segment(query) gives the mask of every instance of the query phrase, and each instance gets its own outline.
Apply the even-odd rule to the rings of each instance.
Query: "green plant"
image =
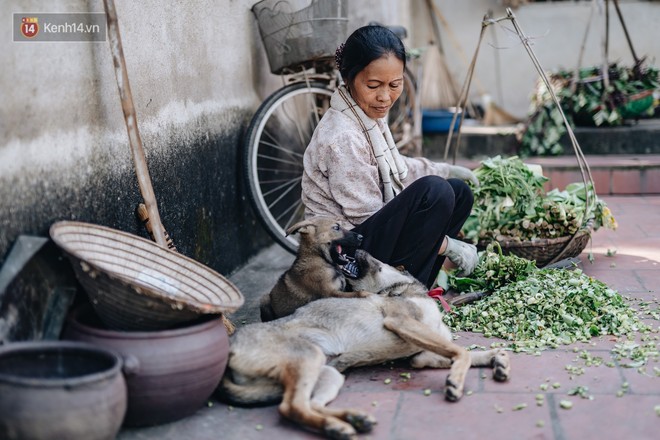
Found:
[[[462,229],[465,238],[474,242],[515,238],[524,241],[539,238],[554,238],[575,234],[588,220],[592,220],[592,227],[594,231],[602,227],[616,229],[617,223],[603,200],[597,198],[590,187],[591,202],[586,212],[586,190],[583,182],[569,184],[563,191],[554,189],[546,193],[543,185],[548,179],[539,172],[528,166],[517,156],[506,158],[496,156],[481,162],[475,173],[480,182],[480,186],[473,188],[475,202],[471,212]]]
[[[649,115],[653,115],[653,100],[652,91],[660,87],[658,69],[654,67],[643,68],[640,64],[633,67],[622,67],[614,63],[609,66],[608,73],[609,84],[606,88],[601,67],[589,67],[580,69],[576,75],[575,71],[561,70],[548,75],[550,84],[558,99],[571,127],[578,126],[612,126],[621,125],[625,119],[638,117],[645,113]],[[557,155],[564,152],[560,140],[567,130],[560,113],[544,83],[540,82],[532,100],[531,114],[521,139],[521,156],[538,155]]]

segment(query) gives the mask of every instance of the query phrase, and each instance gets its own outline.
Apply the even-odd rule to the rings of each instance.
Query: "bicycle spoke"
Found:
[[[284,152],[286,154],[298,159],[302,160],[303,156],[303,154],[293,150],[285,148],[273,143],[262,141],[259,143],[270,147],[276,150]],[[259,156],[263,157],[265,156],[260,154]]]
[[[283,171],[272,169],[267,169],[259,168],[258,171],[270,171],[268,172],[276,171],[280,174],[286,174],[282,178],[276,179],[259,179],[262,184],[268,183],[272,183],[287,182],[291,181],[291,177],[286,177],[286,175],[291,175],[295,177],[300,177],[300,171],[293,170],[289,171]]]
[[[286,187],[286,190],[281,193],[279,197],[276,198],[273,202],[268,205],[269,208],[271,208],[285,196],[295,188],[302,179],[303,178],[297,178],[284,184],[276,186],[276,187],[267,191],[263,193],[264,197],[265,198],[270,195]]]
[[[273,142],[269,142],[262,140],[264,139],[260,140],[260,145],[265,145],[277,150],[284,152],[286,154],[302,159],[303,155],[300,153],[290,148],[286,148],[279,145],[278,141],[275,138],[268,130],[264,129],[264,134],[270,138]]]
[[[259,154],[258,157],[259,158],[265,159],[280,163],[284,163],[287,164],[301,167],[302,161],[291,161],[283,159],[278,158],[278,157]]]
[[[304,217],[304,213],[302,199],[295,204],[290,206],[287,210],[277,217],[278,223],[283,223],[279,220],[283,217],[283,215],[293,210],[291,215],[286,222],[284,222],[283,228],[285,231],[296,222]]]

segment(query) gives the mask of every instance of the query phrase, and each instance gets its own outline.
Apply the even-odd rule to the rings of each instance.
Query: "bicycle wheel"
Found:
[[[416,127],[415,118],[421,117],[421,113],[416,108],[417,103],[416,91],[417,85],[414,77],[410,71],[406,68],[403,75],[404,84],[404,88],[401,95],[391,108],[388,117],[388,123],[395,142],[400,152],[407,155],[413,156],[417,156],[421,155],[421,140],[420,133],[416,132],[421,128],[419,121]]]
[[[309,84],[303,82],[290,84],[276,91],[263,102],[253,117],[246,133],[243,155],[244,175],[247,180],[249,199],[259,219],[267,231],[279,244],[292,253],[297,253],[298,241],[285,233],[288,228],[303,218],[304,208],[301,198],[301,183],[303,171],[303,154],[320,119],[330,106],[330,98],[333,92],[327,83],[315,81]]]

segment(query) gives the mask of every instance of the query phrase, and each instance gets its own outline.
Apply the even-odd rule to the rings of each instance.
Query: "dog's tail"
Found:
[[[225,374],[221,382],[216,390],[215,395],[218,399],[228,404],[239,406],[250,406],[250,407],[275,405],[281,402],[283,394],[283,389],[281,385],[271,381],[263,380],[246,384],[237,384],[231,378],[231,374]]]

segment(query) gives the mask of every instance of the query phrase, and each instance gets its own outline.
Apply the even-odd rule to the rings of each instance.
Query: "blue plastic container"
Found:
[[[422,129],[423,133],[444,133],[449,132],[452,119],[455,113],[454,111],[440,109],[434,110],[422,109]],[[454,127],[454,132],[456,132],[458,125],[458,117]]]

